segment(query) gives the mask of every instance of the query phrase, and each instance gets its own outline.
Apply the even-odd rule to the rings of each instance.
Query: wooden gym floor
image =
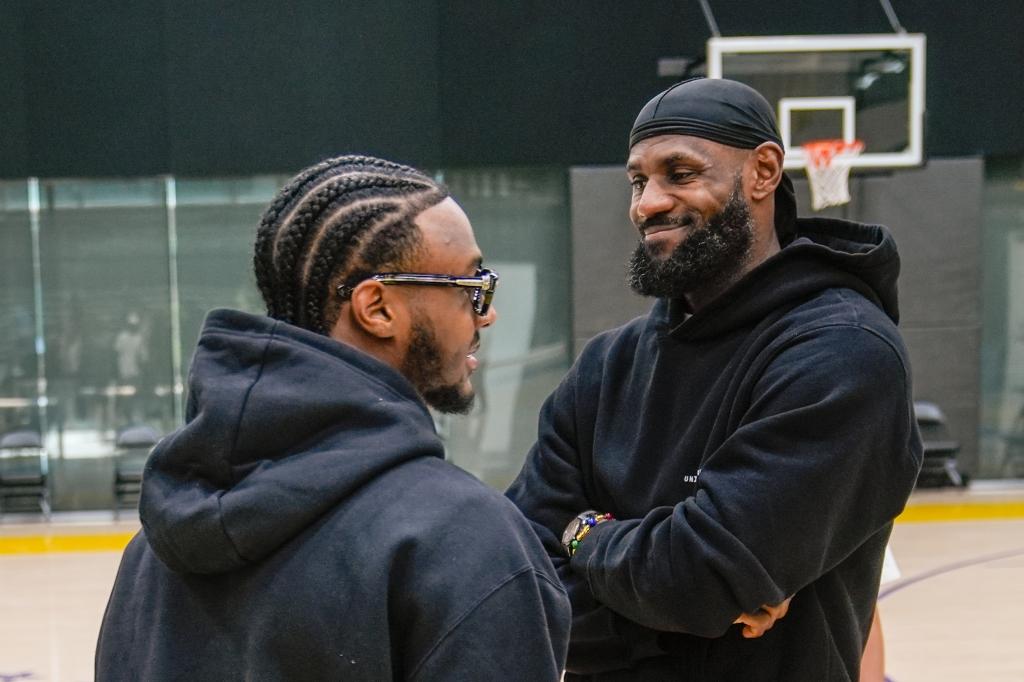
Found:
[[[895,527],[891,545],[902,573],[900,580],[884,585],[880,597],[889,678],[895,682],[1019,682],[1024,679],[1024,648],[1017,619],[1024,605],[1024,483],[979,482],[967,490],[917,491]],[[49,524],[33,517],[5,518],[0,523],[0,682],[27,680],[55,682],[85,682],[92,679],[92,659],[98,627],[122,549],[138,526],[136,520],[116,522],[107,514],[81,514],[65,517],[57,514]]]

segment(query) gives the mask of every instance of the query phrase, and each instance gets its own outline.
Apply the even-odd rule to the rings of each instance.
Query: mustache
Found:
[[[643,221],[637,226],[639,231],[644,232],[651,228],[664,226],[675,227],[683,227],[688,226],[694,223],[693,217],[688,215],[673,216],[663,215],[657,215]]]

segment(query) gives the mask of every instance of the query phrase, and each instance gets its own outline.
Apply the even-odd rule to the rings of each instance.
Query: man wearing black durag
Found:
[[[574,603],[567,680],[855,681],[876,598],[883,553],[895,517],[904,507],[921,463],[921,444],[913,420],[908,355],[896,327],[898,257],[892,237],[884,227],[822,218],[796,219],[793,187],[782,171],[784,153],[770,107],[757,92],[735,81],[697,79],[674,85],[643,107],[630,134],[627,176],[632,188],[630,216],[640,238],[630,263],[630,286],[658,300],[649,314],[592,339],[541,411],[538,440],[508,495],[532,521]]]

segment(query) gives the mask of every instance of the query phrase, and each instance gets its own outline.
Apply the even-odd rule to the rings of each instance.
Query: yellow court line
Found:
[[[122,552],[135,533],[107,533],[97,534],[33,535],[0,537],[0,555],[78,552]],[[956,521],[1012,519],[1024,519],[1024,501],[984,502],[912,504],[896,519],[896,523],[910,523]]]
[[[915,504],[908,506],[896,520],[897,523],[982,520],[1019,519],[1024,518],[1024,501],[1006,502],[935,503],[925,504]]]
[[[117,533],[112,534],[49,535],[43,536],[16,536],[0,537],[0,555],[9,554],[32,554],[66,552],[80,552],[123,551],[135,533]]]

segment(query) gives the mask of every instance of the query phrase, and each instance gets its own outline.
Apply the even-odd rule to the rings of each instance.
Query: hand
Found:
[[[764,605],[754,614],[742,613],[733,623],[743,625],[742,637],[747,638],[758,638],[773,627],[774,623],[786,615],[792,596],[777,605]]]

